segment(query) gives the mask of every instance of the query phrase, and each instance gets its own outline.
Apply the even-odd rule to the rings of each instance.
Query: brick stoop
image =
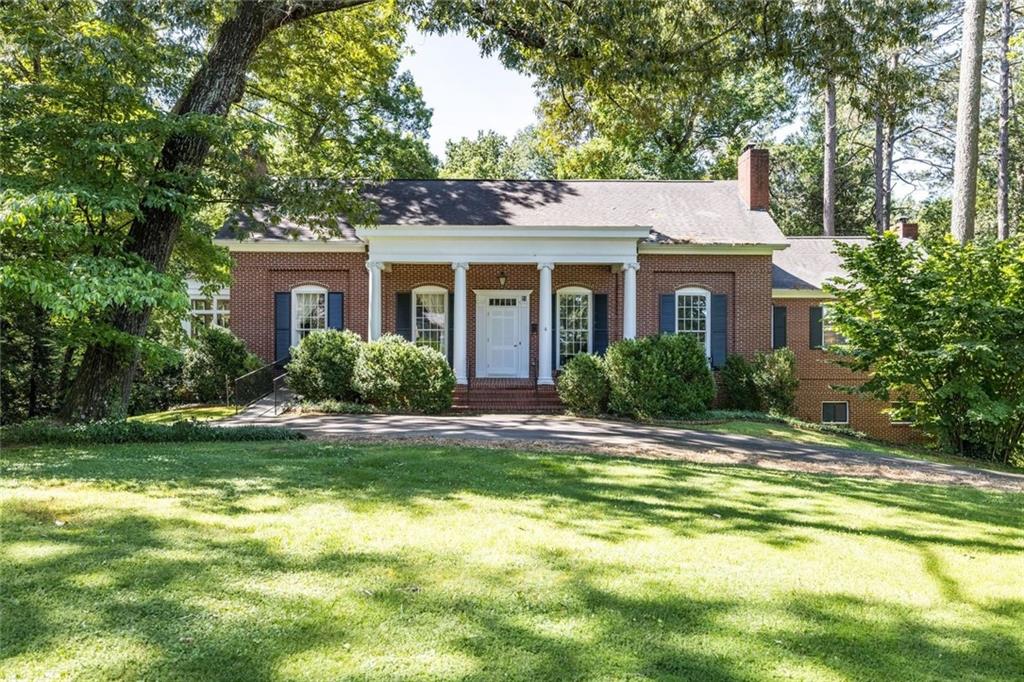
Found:
[[[458,412],[493,413],[527,413],[534,414],[563,412],[563,407],[554,386],[536,386],[533,380],[477,379],[468,386],[456,386],[453,396],[453,411]]]

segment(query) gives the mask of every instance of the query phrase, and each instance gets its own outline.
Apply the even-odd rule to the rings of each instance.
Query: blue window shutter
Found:
[[[551,366],[553,371],[559,367],[558,362],[559,349],[558,346],[558,298],[557,294],[552,294],[551,319],[552,347],[552,357]]]
[[[676,329],[676,298],[674,293],[672,294],[664,294],[660,295],[659,306],[659,333],[675,333]]]
[[[399,292],[395,294],[395,333],[410,341],[412,340],[412,296],[411,292]]]
[[[593,353],[597,355],[604,355],[608,345],[609,339],[608,310],[608,294],[593,294],[592,342],[593,346]]]
[[[723,367],[725,363],[727,352],[727,343],[728,297],[724,294],[711,294],[711,321],[710,328],[711,366],[716,369]]]
[[[787,306],[773,306],[773,310],[772,345],[773,349],[779,349],[787,346]]]
[[[340,330],[344,328],[344,294],[341,292],[328,292],[327,325],[328,329],[335,329]]]
[[[290,358],[291,334],[291,292],[276,292],[274,295],[275,323],[274,340],[274,364],[284,365]]]
[[[821,306],[812,306],[809,310],[810,323],[809,344],[811,349],[819,349],[823,347],[823,319]]]
[[[448,293],[447,321],[447,358],[450,366],[453,366],[453,351],[454,329],[454,309],[455,305],[454,298],[454,293]]]

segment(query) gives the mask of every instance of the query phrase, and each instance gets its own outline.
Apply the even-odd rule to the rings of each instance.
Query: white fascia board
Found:
[[[204,297],[203,286],[201,282],[192,278],[186,278],[186,284],[187,292],[190,298],[195,298]],[[228,298],[230,294],[230,287],[223,287],[212,294],[217,298]]]
[[[781,250],[789,247],[789,244],[687,244],[641,243],[638,248],[638,252],[642,254],[685,255],[772,255],[774,251]]]
[[[405,237],[390,233],[369,240],[369,260],[385,263],[449,263],[454,262],[481,263],[540,263],[619,264],[636,262],[636,238],[627,239],[604,237],[592,237],[583,242],[574,237],[562,237],[532,238],[519,232],[515,237],[468,238],[462,235],[446,237],[425,235],[421,232],[414,236]]]
[[[463,226],[445,225],[441,226],[421,225],[377,225],[356,227],[356,233],[359,238],[368,241],[384,238],[418,238],[429,237],[470,239],[471,238],[523,238],[532,239],[555,238],[595,238],[636,240],[649,238],[651,226],[624,226],[612,227],[590,226],[489,226],[473,225]]]
[[[831,299],[835,297],[827,293],[820,289],[786,289],[772,288],[772,299]]]
[[[366,251],[366,244],[361,242],[343,241],[330,241],[312,240],[304,241],[290,240],[240,241],[232,239],[214,239],[214,244],[225,247],[232,252],[288,252],[292,253],[311,252],[346,252],[357,253]]]

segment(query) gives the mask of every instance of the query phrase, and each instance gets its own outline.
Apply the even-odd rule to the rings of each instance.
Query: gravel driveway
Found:
[[[965,485],[1008,492],[1024,492],[1024,474],[1007,473],[809,445],[805,445],[740,435],[712,433],[669,427],[549,415],[424,416],[406,415],[254,415],[250,411],[230,420],[224,425],[241,424],[277,425],[301,430],[312,438],[369,441],[413,440],[459,444],[517,446],[555,450],[593,452],[716,464],[735,464],[791,471],[871,478],[920,483]]]

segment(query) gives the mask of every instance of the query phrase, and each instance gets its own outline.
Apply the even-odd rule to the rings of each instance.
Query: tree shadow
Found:
[[[943,564],[936,548],[1005,553],[1023,552],[1019,497],[807,476],[757,470],[615,460],[604,457],[511,454],[475,449],[407,448],[282,443],[245,446],[163,446],[7,452],[2,474],[19,490],[55,490],[54,494],[5,499],[2,518],[5,546],[0,660],[15,664],[97,636],[139,645],[149,655],[85,664],[81,676],[232,680],[277,679],[298,664],[315,677],[375,678],[428,677],[442,661],[462,662],[440,677],[471,679],[579,679],[591,677],[722,680],[765,679],[823,671],[855,679],[904,679],[910,671],[922,679],[1008,679],[1020,671],[1022,600],[976,604]],[[913,547],[948,606],[978,616],[969,628],[932,615],[928,608],[822,592],[724,594],[712,598],[690,594],[669,574],[636,574],[628,561],[593,557],[559,547],[508,547],[517,560],[490,565],[447,550],[368,549],[353,539],[338,548],[336,538],[312,539],[298,552],[259,532],[260,521],[314,507],[352,516],[400,512],[431,525],[439,508],[465,512],[511,502],[523,524],[543,525],[625,552],[654,532],[695,540],[717,535],[751,537],[781,553],[805,547],[821,532],[862,535]],[[85,508],[74,493],[83,489],[129,494],[141,507]],[[846,519],[828,505],[845,497],[878,512],[899,509],[901,519]],[[422,650],[436,651],[436,660],[415,663]]]

